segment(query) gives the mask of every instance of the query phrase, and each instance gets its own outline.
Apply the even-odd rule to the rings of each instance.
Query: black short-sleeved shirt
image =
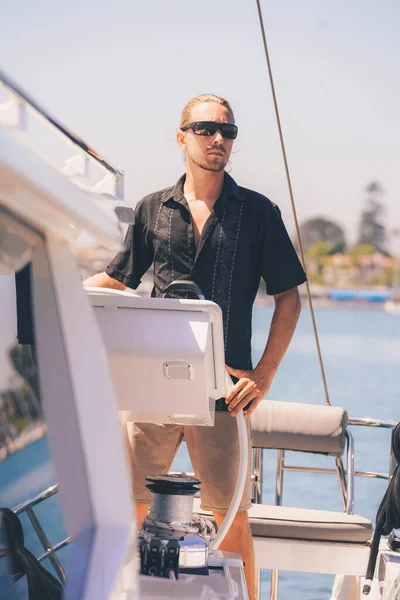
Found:
[[[185,176],[181,177],[175,186],[154,193],[141,200],[136,207],[134,225],[129,226],[123,248],[106,269],[107,274],[134,290],[139,284],[142,276],[152,264],[154,287],[151,295],[158,297],[173,280],[192,280],[199,286],[206,298],[217,303],[223,310],[226,363],[233,368],[252,369],[251,355],[252,309],[261,278],[265,281],[268,294],[275,295],[297,286],[305,281],[306,277],[283,223],[278,207],[261,194],[238,186],[230,176],[225,173],[223,189],[203,229],[197,249],[189,206],[183,194]]]

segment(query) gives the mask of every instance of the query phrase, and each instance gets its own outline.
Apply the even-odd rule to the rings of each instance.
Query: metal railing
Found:
[[[25,502],[13,508],[13,510],[18,516],[24,513],[26,513],[30,520],[44,551],[37,559],[40,563],[48,558],[60,580],[64,584],[66,580],[66,576],[65,571],[56,553],[70,543],[72,538],[68,537],[57,543],[52,545],[43,529],[35,512],[34,507],[42,502],[55,495],[58,491],[58,485],[53,485],[41,493]],[[22,577],[22,574],[15,576],[14,581]]]
[[[285,471],[294,472],[337,474],[339,481],[340,491],[345,512],[352,515],[354,511],[354,484],[353,484],[355,472],[354,465],[354,442],[352,434],[347,430],[345,433],[347,449],[346,453],[347,457],[347,469],[345,470],[341,459],[336,457],[336,468],[331,468],[304,466],[288,465],[285,462],[285,450],[281,449],[277,450],[277,462],[275,492],[275,505],[282,506],[283,484],[283,475]],[[263,461],[263,448],[253,448],[253,480],[254,488],[253,499],[255,503],[262,503],[262,497],[263,475],[262,471]]]
[[[313,473],[334,474],[338,475],[341,496],[345,513],[350,515],[354,514],[354,480],[356,476],[390,480],[394,472],[395,466],[395,459],[390,446],[389,470],[387,474],[370,471],[355,471],[354,442],[351,432],[345,429],[346,445],[347,469],[345,470],[341,456],[335,459],[335,468],[287,465],[285,461],[285,450],[281,449],[277,450],[277,461],[275,495],[275,505],[282,506],[283,484],[283,477],[284,471]],[[253,467],[252,471],[253,495],[253,502],[262,503],[263,476],[263,448],[253,448]],[[368,418],[348,418],[348,425],[392,429],[396,426],[396,421],[384,421]],[[278,600],[279,571],[274,568],[271,572],[270,593],[270,600]],[[261,574],[259,570],[259,588],[260,590]]]
[[[344,509],[347,514],[354,514],[354,480],[355,476],[388,480],[392,477],[395,467],[395,459],[391,448],[390,451],[388,474],[372,471],[355,470],[354,463],[354,441],[351,432],[346,430],[346,441],[347,469],[345,470],[341,458],[335,458],[336,468],[289,465],[285,463],[285,450],[277,450],[277,461],[275,495],[275,504],[279,506],[282,504],[283,484],[283,475],[285,471],[292,472],[298,472],[330,474],[337,474]],[[253,500],[257,503],[262,503],[263,472],[263,448],[253,448],[253,472],[252,481],[254,486],[253,491]],[[392,429],[396,426],[397,421],[385,421],[369,418],[357,418],[348,418],[348,425]]]
[[[359,417],[353,417],[348,419],[348,425],[355,426],[371,427],[376,428],[393,429],[397,425],[397,421],[391,420],[387,421],[369,418]],[[393,475],[396,465],[394,454],[390,445],[389,466],[388,475],[380,473],[367,471],[356,471],[354,475],[360,476],[390,480]]]
[[[64,142],[73,148],[73,155],[66,160],[61,169],[47,154],[41,156],[56,169],[63,173],[66,177],[75,179],[75,185],[87,191],[99,194],[109,194],[123,200],[124,194],[124,174],[122,169],[112,165],[82,139],[52,116],[4,73],[0,70],[0,90],[5,90],[9,96],[5,101],[0,101],[0,125],[14,128],[27,133],[29,129],[27,121],[28,117],[32,117],[37,121],[43,123],[47,129],[51,130]],[[88,176],[88,165],[89,161],[98,166],[103,174],[102,178],[94,185],[83,184],[79,179]],[[125,217],[117,212],[117,216],[123,221]],[[120,207],[120,212],[124,208],[129,212],[129,207]],[[36,154],[41,155],[37,147]]]

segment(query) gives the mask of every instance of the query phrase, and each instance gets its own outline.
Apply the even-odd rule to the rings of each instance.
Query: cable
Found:
[[[384,496],[378,509],[376,517],[376,526],[371,546],[370,554],[366,574],[366,580],[363,589],[363,594],[368,595],[371,590],[371,586],[374,574],[381,536],[390,534],[392,530],[400,527],[400,472],[399,468],[400,458],[400,421],[395,427],[392,433],[392,446],[393,452],[397,465]]]
[[[300,250],[302,266],[307,276],[305,256],[301,240],[296,208],[290,173],[288,163],[286,150],[281,123],[271,66],[264,24],[261,7],[260,0],[256,0],[259,20],[263,42],[269,77],[275,113],[279,134],[289,192],[294,219],[297,237]],[[312,300],[308,277],[305,283],[314,334],[322,380],[324,389],[326,404],[331,405],[319,339]]]
[[[215,538],[210,544],[210,549],[215,550],[217,549],[225,537],[236,515],[239,508],[247,478],[248,458],[248,436],[245,418],[242,410],[236,417],[237,428],[238,426],[239,450],[240,456],[238,474],[235,491],[228,510]]]

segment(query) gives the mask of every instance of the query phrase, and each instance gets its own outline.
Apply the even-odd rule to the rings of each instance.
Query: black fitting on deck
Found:
[[[176,495],[193,496],[200,490],[199,485],[201,483],[198,479],[180,474],[149,476],[145,479],[150,482],[146,487],[153,493],[168,495]]]

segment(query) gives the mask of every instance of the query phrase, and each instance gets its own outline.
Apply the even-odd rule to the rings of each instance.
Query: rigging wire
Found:
[[[270,83],[276,120],[278,128],[286,175],[297,237],[300,250],[301,260],[303,268],[307,275],[305,256],[301,239],[295,202],[288,163],[286,150],[281,123],[271,65],[260,0],[256,0],[259,22],[262,36]],[[314,335],[323,385],[326,403],[331,406],[324,366],[315,316],[311,294],[309,282],[307,277],[306,286],[307,297],[309,305]]]

